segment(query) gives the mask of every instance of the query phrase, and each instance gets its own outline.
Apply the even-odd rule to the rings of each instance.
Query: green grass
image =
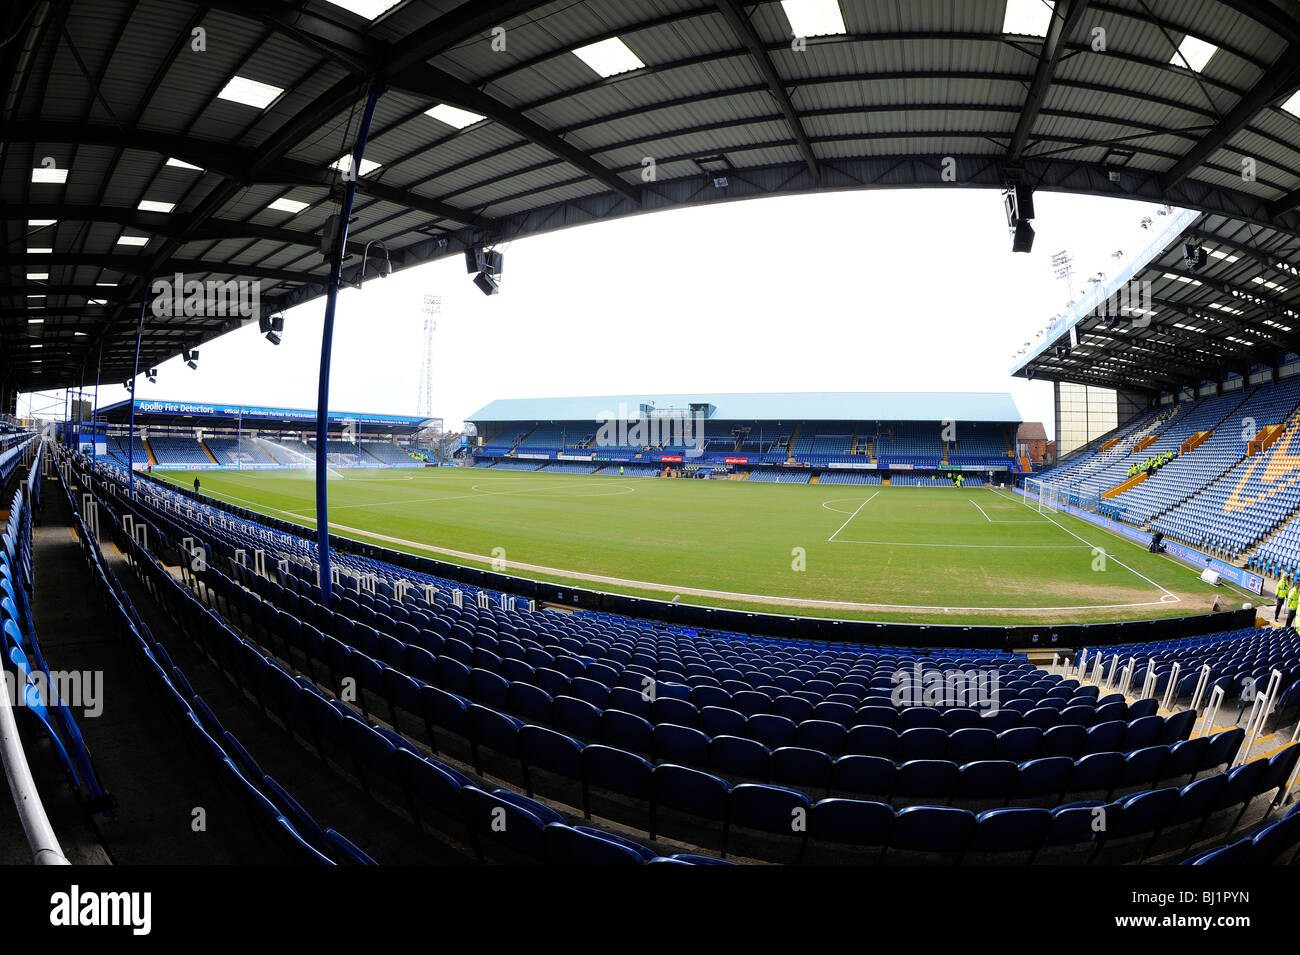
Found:
[[[1180,615],[1208,611],[1216,591],[1199,580],[1194,570],[1065,514],[1041,515],[1008,492],[980,489],[799,485],[543,474],[450,468],[413,470],[350,470],[330,473],[330,522],[335,533],[401,550],[489,568],[495,556],[504,572],[612,592],[743,609],[874,620],[987,623],[1093,621]],[[305,471],[200,472],[204,493],[314,528],[314,475]],[[154,472],[189,487],[195,472]]]

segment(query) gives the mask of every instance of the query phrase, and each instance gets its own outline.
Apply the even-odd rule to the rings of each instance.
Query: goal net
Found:
[[[1026,505],[1033,507],[1041,513],[1046,512],[1056,513],[1060,510],[1061,496],[1059,486],[1054,483],[1032,478],[1025,481]]]

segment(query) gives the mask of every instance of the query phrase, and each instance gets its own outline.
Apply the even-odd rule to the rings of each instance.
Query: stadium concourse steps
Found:
[[[737,830],[760,838],[743,849],[761,856],[851,845],[876,847],[890,857],[993,851],[1031,854],[1058,847],[1086,856],[1143,857],[1165,839],[1179,852],[1189,848],[1214,814],[1231,816],[1230,837],[1256,797],[1278,791],[1278,802],[1300,746],[1225,773],[1199,774],[1232,763],[1243,736],[1238,728],[1197,740],[1185,739],[1196,714],[1148,715],[1155,701],[1101,700],[1008,654],[924,661],[898,654],[810,648],[793,641],[743,641],[601,626],[555,612],[531,613],[394,596],[386,585],[339,599],[337,611],[320,606],[314,586],[282,568],[272,580],[231,561],[232,579],[217,571],[241,536],[228,528],[151,508],[147,495],[131,507],[154,526],[159,551],[179,534],[202,536],[213,560],[187,579],[259,649],[231,654],[262,701],[318,740],[357,746],[353,756],[413,797],[427,795],[428,770],[417,741],[437,752],[461,743],[479,773],[492,755],[494,773],[593,813],[644,827],[653,841],[670,813],[683,813],[722,831],[721,853],[733,848]],[[891,707],[888,694],[899,666],[982,666],[1007,676],[1007,697],[992,720],[1026,722],[997,732],[972,708]],[[558,860],[553,842],[575,840],[565,825],[523,802],[532,854]],[[357,702],[371,726],[310,688],[324,670],[330,687],[350,675],[362,689]],[[607,850],[610,861],[647,862],[653,850],[634,844]],[[110,510],[122,500],[112,473],[95,485]],[[1264,842],[1270,853],[1291,845],[1294,823],[1288,825]],[[436,785],[462,802],[466,785],[441,772]],[[791,814],[803,809],[810,823],[805,831],[791,832]],[[1098,806],[1111,820],[1104,834],[1091,831]],[[1181,786],[1142,791],[1141,786],[1187,777]],[[528,797],[500,790],[498,801],[517,806]],[[947,805],[892,805],[917,799],[947,799]],[[889,755],[840,751],[850,747],[889,749]],[[1105,798],[1058,803],[1082,791]],[[836,797],[835,792],[878,795],[878,800]],[[302,671],[299,680],[278,676],[288,665]],[[978,814],[956,802],[996,805]],[[1021,796],[1046,804],[1006,807]],[[607,832],[582,836],[610,842]]]
[[[43,448],[36,444],[28,474],[15,487],[0,545],[0,627],[3,631],[3,666],[11,701],[3,705],[14,708],[20,739],[35,730],[48,739],[84,809],[94,812],[112,809],[112,796],[105,791],[70,705],[58,696],[58,687],[43,656],[32,614],[34,576],[32,558],[32,511],[40,505]],[[8,487],[25,455],[32,451],[36,436],[29,432],[6,437],[7,449],[0,453],[0,487]],[[20,769],[6,762],[5,770],[17,801],[40,804],[39,792],[19,790]],[[49,858],[58,847],[31,843],[35,862],[66,862],[61,855],[56,859]],[[21,742],[16,748],[6,747],[6,758],[25,758]],[[28,815],[20,811],[26,829]],[[35,838],[34,832],[28,828],[27,839]]]

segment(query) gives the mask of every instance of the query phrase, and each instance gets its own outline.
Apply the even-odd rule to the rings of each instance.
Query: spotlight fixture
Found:
[[[124,388],[129,392],[133,394],[134,392],[134,387],[135,383],[133,379],[127,379],[122,383]]]
[[[1189,271],[1194,274],[1204,269],[1208,260],[1207,254],[1204,248],[1189,240],[1184,245],[1182,250],[1183,260]]]
[[[366,245],[363,252],[363,259],[360,271],[357,274],[356,281],[350,284],[355,288],[360,289],[365,277],[371,245],[377,245],[382,249],[383,257],[377,260],[377,270],[380,277],[385,278],[392,273],[392,268],[388,250],[385,243],[378,239],[371,239]]]
[[[278,313],[268,316],[264,316],[259,319],[259,330],[271,344],[277,345],[281,343],[284,326],[284,317]]]
[[[190,369],[195,370],[197,369],[197,362],[199,358],[199,354],[198,349],[193,349],[188,351],[184,352],[184,358],[187,365]]]
[[[156,367],[147,370],[146,375],[147,380],[152,384],[156,384],[158,372]]]

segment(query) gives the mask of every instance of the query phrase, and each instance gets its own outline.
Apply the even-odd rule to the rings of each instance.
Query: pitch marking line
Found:
[[[1039,521],[1029,520],[993,520],[973,498],[968,498],[968,501],[976,507],[989,523],[996,524],[1035,524]]]
[[[841,538],[832,542],[838,543],[861,544],[880,546],[924,547],[953,548],[988,549],[1088,549],[1092,545],[1080,544],[1042,544],[1026,545],[1004,544],[976,544],[909,542],[889,541],[855,540]]]
[[[833,542],[836,536],[852,521],[865,505],[871,501],[880,491],[876,491],[860,504],[858,508],[840,526],[827,540],[827,542]]]
[[[790,606],[856,610],[924,610],[928,611],[1017,612],[1072,611],[1099,609],[1125,609],[1160,605],[1160,601],[1118,604],[1031,607],[1017,606],[1010,607],[915,605],[855,602],[743,593],[649,582],[554,568],[515,561],[508,561],[508,572],[523,571],[637,589],[791,607]],[[330,528],[351,534],[403,545],[416,549],[488,563],[492,560],[485,556],[391,536],[330,522]]]
[[[1181,602],[1181,598],[1164,587],[1137,571],[1103,548],[1089,542],[1052,518],[1045,515],[1039,516],[1095,550],[1101,550],[1106,557],[1112,559],[1118,564],[1153,587],[1162,592],[1161,603]],[[996,491],[1001,498],[1005,496]],[[1014,503],[1014,499],[1008,499]]]
[[[510,561],[508,569],[527,571],[576,580],[584,580],[637,589],[782,606],[813,607],[850,610],[952,611],[996,613],[1016,613],[1074,611],[1101,609],[1128,609],[1162,605],[1167,600],[1120,604],[1029,607],[1022,606],[1004,607],[977,606],[969,607],[867,603],[749,594],[678,586],[599,575]],[[489,564],[494,560],[490,557],[381,534],[330,522],[330,527],[345,533],[406,546],[418,550]],[[231,501],[249,504],[251,509],[263,513],[277,513],[315,522],[313,518],[265,504],[209,491],[211,496]],[[1074,547],[1079,545],[1048,545]],[[920,545],[925,546],[953,546],[949,545]]]

